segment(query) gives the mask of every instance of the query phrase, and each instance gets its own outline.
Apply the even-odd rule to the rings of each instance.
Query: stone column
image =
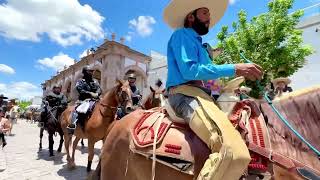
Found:
[[[121,59],[120,55],[115,55],[111,54],[106,56],[108,62],[108,66],[106,70],[106,75],[108,79],[107,85],[107,89],[109,89],[115,86],[117,76],[121,75],[120,74],[120,69],[122,68],[118,65],[121,60]]]

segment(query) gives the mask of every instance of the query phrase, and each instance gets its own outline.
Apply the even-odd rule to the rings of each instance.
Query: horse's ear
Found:
[[[155,90],[150,86],[151,93],[152,91],[154,94]]]
[[[116,81],[118,86],[122,86],[124,83],[124,81],[120,79],[116,78]]]

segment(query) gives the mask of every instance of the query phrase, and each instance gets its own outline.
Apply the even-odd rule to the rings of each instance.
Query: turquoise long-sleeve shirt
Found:
[[[217,65],[212,62],[206,49],[202,44],[202,38],[191,28],[182,28],[175,31],[171,37],[168,43],[167,55],[168,67],[168,74],[166,84],[166,88],[174,86],[180,85],[189,81],[194,80],[210,80],[217,79],[223,77],[233,77],[235,74],[235,65],[231,64]]]

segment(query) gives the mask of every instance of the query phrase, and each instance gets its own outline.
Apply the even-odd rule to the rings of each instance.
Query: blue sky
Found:
[[[27,99],[35,95],[41,94],[40,84],[51,77],[58,70],[62,68],[64,64],[71,65],[74,59],[79,60],[82,53],[88,48],[100,45],[105,37],[111,39],[111,33],[116,32],[118,41],[122,37],[126,38],[126,44],[134,49],[149,55],[152,49],[166,55],[166,44],[173,31],[162,21],[162,11],[170,0],[107,0],[103,1],[91,0],[45,0],[41,1],[23,0],[0,0],[0,94],[3,93],[11,97]],[[206,41],[214,45],[216,36],[222,25],[228,25],[237,20],[237,12],[241,9],[247,10],[249,17],[251,17],[267,11],[267,6],[268,0],[230,0],[230,4],[227,11],[222,19],[211,31],[204,39]],[[293,10],[303,8],[314,4],[320,1],[320,0],[296,0]]]

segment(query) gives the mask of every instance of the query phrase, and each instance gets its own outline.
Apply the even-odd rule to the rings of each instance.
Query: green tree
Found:
[[[19,101],[18,104],[18,105],[22,111],[25,111],[27,106],[31,105],[33,103],[30,101],[21,100],[23,101]]]
[[[224,52],[215,59],[215,63],[219,64],[228,63],[240,63],[244,62],[239,53],[242,50],[247,58],[263,67],[265,72],[264,77],[261,83],[264,86],[270,82],[271,78],[284,77],[288,77],[294,73],[305,64],[305,57],[313,53],[311,46],[303,45],[302,30],[296,29],[296,25],[298,24],[300,18],[304,13],[301,9],[291,14],[287,12],[293,7],[294,0],[274,0],[268,3],[268,12],[259,15],[248,21],[246,12],[242,10],[238,13],[238,22],[234,22],[232,25],[232,32],[229,32],[229,28],[227,26],[223,26],[221,30],[217,35],[219,41],[216,47],[224,49]],[[251,96],[255,97],[259,97],[259,92],[255,82],[251,82],[247,80],[246,85],[252,88]]]

